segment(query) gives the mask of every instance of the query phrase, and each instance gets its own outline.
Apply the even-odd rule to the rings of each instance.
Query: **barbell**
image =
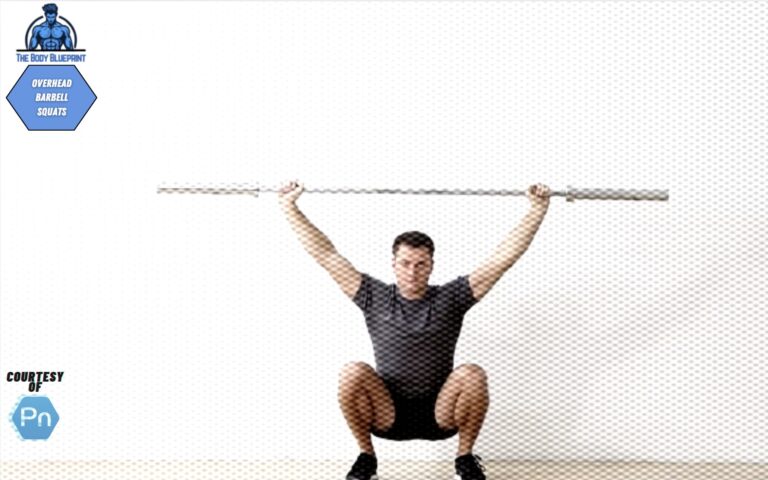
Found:
[[[459,195],[482,196],[526,196],[526,190],[500,189],[412,189],[390,188],[358,188],[342,187],[338,188],[320,187],[303,189],[307,193],[330,194],[379,194],[428,195]],[[550,196],[565,197],[568,202],[576,200],[622,200],[645,201],[666,201],[670,198],[667,190],[629,189],[597,188],[576,188],[568,186],[565,190],[550,190]],[[262,186],[250,183],[222,183],[194,184],[164,183],[157,187],[157,194],[201,194],[224,195],[250,195],[257,196],[261,193],[276,193],[280,191],[279,187]]]

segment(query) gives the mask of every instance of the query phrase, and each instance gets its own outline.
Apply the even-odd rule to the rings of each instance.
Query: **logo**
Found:
[[[44,15],[36,18],[30,23],[26,31],[24,41],[25,48],[16,50],[16,61],[27,65],[21,76],[6,97],[12,107],[28,130],[33,131],[75,130],[97,98],[93,91],[75,65],[59,65],[63,63],[84,63],[86,59],[85,50],[77,49],[77,33],[73,24],[59,13],[59,7],[54,3],[49,3],[42,6]]]
[[[51,3],[43,5],[44,17],[41,16],[32,21],[27,30],[25,37],[25,43],[26,49],[18,51],[32,51],[38,49],[48,51],[57,51],[62,49],[71,50],[77,50],[77,35],[74,26],[64,17],[58,15],[58,8],[56,4]],[[36,24],[36,23],[43,19],[42,23]]]
[[[59,416],[49,398],[45,396],[24,396],[20,400],[11,415],[11,421],[20,437],[25,440],[47,440],[51,435],[59,420]]]

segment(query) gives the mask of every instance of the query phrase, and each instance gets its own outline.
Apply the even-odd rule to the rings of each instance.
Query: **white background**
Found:
[[[361,314],[301,248],[280,213],[274,197],[157,196],[154,188],[163,181],[259,181],[268,185],[296,177],[310,186],[365,186],[415,188],[521,188],[538,181],[554,187],[669,188],[670,202],[565,202],[557,197],[528,253],[466,318],[455,361],[482,364],[490,375],[491,407],[475,451],[488,458],[768,461],[765,211],[766,155],[768,4],[755,2],[178,2],[59,2],[60,13],[75,25],[88,60],[77,66],[99,98],[75,132],[28,132],[5,99],[0,114],[0,371],[65,370],[64,383],[43,386],[62,418],[49,442],[21,442],[9,422],[0,423],[2,459],[353,458],[357,450],[336,403],[337,372],[348,360],[374,361]],[[397,233],[414,228],[428,232],[437,242],[435,284],[469,273],[524,216],[528,202],[523,198],[304,196],[299,205],[358,269],[391,281],[389,245]],[[5,96],[24,70],[14,57],[29,22],[41,13],[41,4],[2,1],[0,13],[0,86]],[[451,458],[456,439],[442,443],[375,441],[380,456],[390,458]],[[0,413],[10,412],[26,385],[0,383]]]

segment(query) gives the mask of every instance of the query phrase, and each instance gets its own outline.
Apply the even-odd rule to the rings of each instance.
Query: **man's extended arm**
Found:
[[[546,186],[540,185],[531,186],[528,191],[528,197],[531,203],[531,207],[529,211],[516,228],[512,230],[487,260],[470,274],[469,283],[475,300],[480,300],[495,284],[503,275],[523,254],[529,246],[546,214],[549,204],[549,190]]]
[[[295,203],[303,191],[303,186],[292,182],[281,189],[279,194],[280,204],[284,213],[292,228],[306,250],[332,277],[348,297],[353,299],[359,288],[362,280],[362,276],[347,259],[339,254],[328,237],[324,234],[308,220]]]

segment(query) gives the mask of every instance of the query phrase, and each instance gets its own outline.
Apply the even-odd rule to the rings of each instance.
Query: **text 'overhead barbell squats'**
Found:
[[[324,188],[304,188],[305,193],[348,194],[393,194],[416,195],[458,195],[481,196],[526,196],[526,190],[493,189],[410,189],[388,188]],[[568,186],[565,190],[550,190],[550,196],[565,197],[567,201],[582,200],[624,200],[647,201],[667,201],[669,197],[668,190],[613,189],[607,188],[576,188]],[[256,184],[243,183],[211,184],[172,184],[168,183],[159,185],[156,193],[169,194],[252,195],[257,196],[261,193],[278,193],[280,188],[273,187],[263,187]]]

